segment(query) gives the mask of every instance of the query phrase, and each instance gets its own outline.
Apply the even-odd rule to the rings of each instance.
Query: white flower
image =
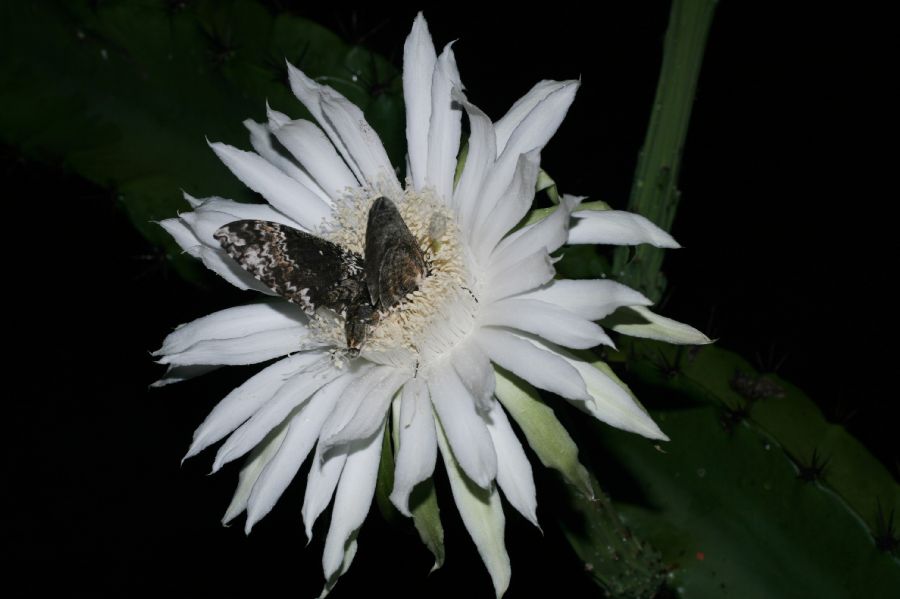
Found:
[[[309,455],[313,454],[302,512],[308,537],[317,517],[334,501],[323,557],[327,592],[354,559],[357,533],[370,507],[386,428],[397,436],[395,483],[390,500],[406,515],[412,487],[432,476],[439,450],[449,473],[454,499],[500,595],[508,586],[510,567],[503,541],[504,517],[497,489],[526,518],[537,525],[535,488],[530,465],[504,410],[503,404],[524,429],[530,416],[515,408],[515,391],[504,378],[495,378],[495,364],[542,389],[558,394],[604,422],[657,440],[666,437],[616,377],[564,351],[613,344],[597,321],[621,307],[633,307],[649,321],[621,332],[691,343],[707,341],[699,332],[649,313],[645,296],[611,280],[556,280],[551,254],[566,243],[651,244],[677,248],[673,238],[642,217],[619,211],[578,211],[580,198],[565,196],[554,213],[535,223],[515,230],[532,205],[541,150],[555,132],[575,97],[578,81],[541,81],[495,123],[465,98],[450,44],[437,56],[424,19],[419,15],[405,44],[403,82],[407,113],[408,181],[402,187],[380,141],[359,109],[339,94],[288,65],[292,90],[318,122],[295,120],[270,109],[268,124],[246,121],[255,153],[214,142],[212,149],[240,180],[268,200],[268,205],[249,205],[218,198],[188,199],[194,210],[161,223],[183,248],[236,287],[273,294],[228,257],[212,234],[225,224],[244,218],[279,222],[361,251],[369,204],[381,194],[393,199],[426,255],[430,272],[412,299],[380,318],[356,359],[343,361],[335,350],[345,347],[341,318],[330,312],[307,317],[296,305],[280,300],[226,309],[178,327],[155,354],[170,369],[158,385],[181,380],[222,366],[276,360],[223,399],[196,431],[186,458],[227,437],[216,455],[213,470],[250,453],[224,522],[246,510],[246,530],[269,512]],[[469,122],[468,152],[460,177],[455,181],[463,111]],[[572,443],[563,430],[555,443]],[[289,152],[292,159],[280,153],[273,140]],[[483,490],[475,494],[466,478]]]

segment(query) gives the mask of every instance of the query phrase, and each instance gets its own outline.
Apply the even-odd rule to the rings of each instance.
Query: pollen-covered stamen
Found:
[[[391,198],[416,241],[424,259],[426,276],[419,281],[418,287],[390,308],[380,310],[370,326],[366,340],[361,349],[361,357],[379,363],[409,367],[418,362],[423,365],[452,349],[472,331],[477,305],[464,249],[460,244],[460,238],[454,218],[444,204],[428,189],[418,191],[408,188],[400,198]],[[361,188],[353,191],[335,206],[335,220],[323,226],[322,237],[360,254],[365,252],[366,230],[370,207],[382,194],[371,189]],[[318,340],[339,347],[345,343],[343,318],[324,315],[310,325]]]

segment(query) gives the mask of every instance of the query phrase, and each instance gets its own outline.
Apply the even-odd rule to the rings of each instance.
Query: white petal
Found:
[[[492,485],[486,490],[468,483],[466,476],[452,453],[445,432],[438,425],[437,430],[438,442],[448,475],[454,499],[464,525],[475,543],[477,549],[491,577],[497,598],[501,597],[508,587],[511,574],[511,566],[504,542],[505,519],[496,486]]]
[[[237,365],[253,364],[284,356],[290,353],[309,348],[307,343],[309,331],[305,325],[295,325],[289,327],[252,333],[242,337],[227,339],[209,339],[198,341],[182,352],[163,355],[158,362],[162,364],[185,365],[204,365],[208,364]]]
[[[222,524],[226,525],[246,509],[248,500],[253,488],[267,464],[273,459],[280,448],[287,432],[287,427],[285,422],[284,424],[272,430],[267,436],[253,451],[248,457],[239,474],[239,481],[231,501],[222,519]]]
[[[485,423],[476,411],[473,398],[449,363],[442,363],[435,366],[428,374],[427,381],[432,403],[445,431],[459,464],[473,482],[483,488],[489,488],[497,474],[497,459]]]
[[[565,86],[566,82],[547,80],[542,80],[514,104],[504,116],[494,124],[494,128],[496,136],[497,153],[502,152],[513,132],[534,107],[549,95]]]
[[[361,110],[332,88],[318,84],[293,66],[288,64],[290,82],[292,90],[317,120],[359,180],[364,180],[374,186],[382,181],[399,194],[400,186],[380,139],[367,122]]]
[[[302,514],[306,536],[310,542],[312,538],[312,529],[318,517],[327,507],[330,502],[347,459],[347,454],[340,452],[331,452],[327,457],[323,454],[322,445],[320,441],[314,455],[307,481],[302,509]]]
[[[201,204],[195,207],[195,213],[201,214],[207,212],[224,213],[233,217],[224,224],[238,220],[262,220],[280,223],[295,228],[303,230],[308,230],[299,223],[266,203],[256,203],[238,202],[217,197],[212,197],[201,200]],[[219,242],[210,235],[201,237],[201,241],[219,249]],[[204,235],[209,232],[204,229]]]
[[[227,167],[249,188],[259,193],[277,209],[296,221],[308,230],[315,231],[320,224],[331,216],[331,208],[312,192],[257,154],[243,151],[223,143],[210,143],[211,147]]]
[[[341,377],[322,388],[289,419],[287,434],[277,455],[266,465],[253,489],[248,501],[245,532],[249,534],[251,527],[269,512],[295,476],[316,442],[323,423],[333,408],[334,402],[343,391],[352,379],[352,375]]]
[[[482,222],[492,211],[512,179],[520,155],[534,151],[540,151],[556,131],[573,100],[579,84],[577,81],[568,81],[565,85],[549,94],[535,106],[514,130],[506,146],[499,155],[481,190],[481,199],[476,222]]]
[[[472,395],[478,408],[484,411],[488,410],[493,402],[493,397],[495,378],[490,360],[473,340],[469,339],[459,345],[452,354],[451,358],[453,366],[463,383]]]
[[[428,164],[426,184],[433,186],[441,199],[448,203],[452,197],[453,184],[460,141],[462,112],[459,107],[454,105],[451,96],[451,89],[462,87],[451,44],[447,44],[438,59],[433,76],[431,95],[432,104],[428,137]]]
[[[392,399],[409,375],[406,371],[390,367],[375,368],[381,372],[376,383],[374,379],[366,379],[367,382],[359,386],[361,392],[356,394],[350,402],[345,397],[336,405],[335,413],[341,412],[334,420],[328,423],[332,426],[323,428],[322,437],[326,449],[351,442],[369,438],[383,422]],[[349,413],[350,417],[340,425],[340,417]],[[347,397],[352,395],[348,389]]]
[[[217,339],[233,339],[264,331],[305,325],[307,319],[297,307],[285,302],[253,304],[225,309],[178,326],[164,341],[161,348],[152,355],[174,354],[185,351],[198,341]]]
[[[399,417],[399,447],[395,456],[394,484],[390,499],[400,512],[407,516],[411,516],[408,504],[410,493],[415,486],[431,476],[435,467],[437,451],[433,412],[426,385],[420,377],[407,382],[403,389]]]
[[[475,339],[492,361],[538,387],[555,393],[568,399],[589,401],[590,397],[583,381],[574,367],[557,354],[537,348],[532,342],[510,332],[497,329],[483,328],[478,331]]]
[[[358,187],[359,183],[322,130],[312,122],[304,120],[296,120],[279,127],[270,120],[270,127],[279,141],[304,167],[331,198],[337,198],[348,188]]]
[[[252,290],[271,295],[276,294],[242,268],[221,249],[217,249],[201,244],[197,249],[197,255],[205,266],[220,276],[229,283],[242,290]]]
[[[493,303],[484,307],[480,314],[481,322],[486,325],[510,327],[538,335],[552,342],[575,349],[587,349],[601,344],[616,347],[600,326],[575,314],[550,303],[534,300],[512,298]]]
[[[626,286],[612,280],[572,280],[558,279],[541,288],[517,296],[517,298],[537,300],[557,305],[590,320],[599,320],[614,312],[618,308],[624,306],[641,306],[652,305],[651,301],[642,294]]]
[[[267,367],[233,390],[221,401],[216,406],[194,433],[192,443],[184,459],[192,457],[210,445],[220,440],[230,433],[273,397],[289,378],[320,360],[323,354],[319,352],[306,352],[291,356]]]
[[[453,203],[459,225],[464,235],[469,235],[474,228],[474,218],[477,213],[480,197],[479,193],[489,170],[495,159],[495,142],[493,126],[489,118],[479,109],[467,101],[461,91],[453,89],[453,99],[464,107],[468,115],[470,132],[468,140],[468,149],[463,170],[454,192]]]
[[[312,177],[289,158],[281,153],[272,143],[272,133],[266,125],[247,118],[243,123],[250,133],[250,141],[254,151],[313,193],[324,203],[331,206],[332,200]]]
[[[334,575],[342,572],[347,541],[356,535],[368,512],[374,493],[381,452],[384,429],[383,423],[381,429],[366,442],[359,442],[347,458],[335,496],[330,525],[323,553],[323,568],[326,580],[330,581]]]
[[[599,211],[586,210],[574,213],[575,221],[569,232],[569,244],[597,244],[634,245],[646,243],[663,248],[677,248],[681,247],[669,234],[641,215],[624,211],[611,210]]]
[[[498,466],[497,482],[510,504],[535,526],[539,526],[536,513],[537,504],[535,487],[531,465],[499,402],[495,402],[486,419],[489,432],[497,454]]]
[[[203,365],[181,366],[173,366],[171,365],[167,367],[165,375],[156,381],[151,383],[150,387],[160,387],[197,377],[220,368],[220,365]]]
[[[295,408],[304,403],[313,393],[339,376],[344,374],[331,366],[329,357],[325,356],[307,370],[295,375],[284,384],[266,404],[261,407],[223,443],[216,455],[213,466],[213,472],[217,471],[225,464],[249,451],[273,428],[285,420]]]
[[[165,219],[159,222],[160,226],[170,235],[181,248],[191,255],[198,256],[199,252],[200,240],[182,220],[178,218],[173,218],[169,219]]]
[[[431,114],[431,88],[437,57],[425,19],[420,11],[414,21],[412,29],[404,44],[403,71],[403,86],[406,111],[406,133],[409,163],[408,173],[416,190],[424,188],[428,161],[428,133]]]
[[[489,302],[525,292],[545,284],[555,276],[555,270],[550,257],[544,249],[527,256],[502,271],[488,270],[487,279],[491,283],[484,295],[484,301]]]
[[[568,234],[568,228],[571,214],[583,198],[567,195],[563,195],[559,206],[544,218],[511,234],[501,241],[491,255],[490,268],[496,271],[504,270],[513,264],[522,256],[528,255],[542,249],[550,253],[554,252],[567,242]]]
[[[683,323],[659,315],[642,306],[634,305],[629,307],[649,322],[645,323],[613,325],[613,330],[631,336],[658,340],[676,344],[699,345],[712,343],[711,339],[695,328]]]
[[[536,150],[520,155],[513,178],[489,216],[476,227],[472,242],[476,258],[481,265],[486,265],[491,253],[505,234],[517,224],[527,213],[533,202],[539,169],[540,152]]]
[[[604,363],[599,361],[594,365],[578,358],[558,347],[533,339],[528,339],[535,345],[555,354],[576,369],[582,378],[590,396],[586,402],[576,401],[575,405],[583,409],[598,419],[618,428],[639,434],[651,439],[668,440],[667,436],[662,432],[629,390]]]

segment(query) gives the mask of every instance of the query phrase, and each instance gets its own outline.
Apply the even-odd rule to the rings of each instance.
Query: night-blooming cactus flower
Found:
[[[359,109],[340,94],[288,65],[291,88],[316,121],[296,120],[270,109],[267,124],[247,121],[253,153],[215,142],[211,148],[235,175],[269,202],[253,206],[219,198],[187,199],[194,210],[161,223],[183,248],[233,285],[276,297],[217,312],[176,328],[155,355],[170,368],[161,385],[226,365],[272,362],[223,399],[196,431],[187,458],[222,440],[212,469],[248,455],[224,522],[246,511],[246,531],[270,511],[307,458],[312,460],[302,511],[308,536],[318,516],[334,502],[322,560],[328,592],[356,553],[356,536],[373,499],[384,434],[391,435],[396,463],[391,501],[408,516],[411,489],[432,476],[439,453],[449,474],[454,500],[500,595],[511,577],[500,497],[537,526],[536,494],[531,467],[507,414],[521,427],[537,453],[550,465],[555,463],[536,431],[554,431],[553,447],[575,448],[550,411],[521,410],[524,400],[511,375],[556,394],[608,424],[657,440],[666,437],[615,376],[568,352],[613,343],[596,321],[623,307],[635,310],[648,321],[620,332],[690,343],[708,341],[695,330],[651,313],[644,295],[611,280],[556,280],[551,254],[567,243],[641,244],[678,247],[673,238],[641,216],[617,211],[579,210],[580,198],[563,196],[557,208],[541,220],[519,227],[531,208],[539,171],[540,152],[562,122],[580,84],[576,81],[540,81],[496,123],[466,99],[450,45],[437,55],[423,16],[419,15],[405,44],[403,74],[408,154],[405,185],[398,178],[380,140]],[[469,122],[468,152],[457,177],[463,114]],[[394,228],[373,225],[376,211],[392,209]],[[397,254],[394,239],[414,240]]]

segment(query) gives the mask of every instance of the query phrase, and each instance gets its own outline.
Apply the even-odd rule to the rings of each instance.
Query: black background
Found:
[[[321,525],[308,548],[300,520],[303,484],[294,484],[271,513],[245,539],[241,522],[229,529],[218,525],[238,477],[235,465],[209,478],[210,451],[178,467],[194,428],[217,401],[253,370],[233,369],[159,391],[146,387],[162,373],[149,354],[175,325],[243,300],[223,283],[207,290],[185,283],[166,268],[165,258],[134,231],[109,192],[4,148],[5,183],[23,242],[6,250],[13,293],[29,313],[9,312],[10,351],[26,359],[7,374],[11,449],[7,453],[9,542],[15,568],[31,591],[61,583],[71,591],[128,594],[148,590],[182,593],[263,595],[287,587],[294,597],[314,596],[321,589]],[[889,141],[891,124],[882,111],[884,81],[897,77],[882,66],[888,37],[874,32],[880,15],[843,12],[816,4],[722,2],[713,24],[684,156],[681,205],[672,233],[686,248],[669,254],[665,269],[671,284],[661,312],[696,326],[767,370],[774,369],[814,397],[830,420],[845,424],[897,474],[896,442],[888,412],[896,400],[893,348],[891,221],[897,186],[880,141]],[[586,8],[557,5],[511,11],[453,5],[424,10],[437,45],[452,41],[469,98],[496,119],[539,78],[581,78],[584,85],[558,134],[542,155],[544,165],[565,191],[625,206],[658,75],[668,2],[639,2]],[[336,596],[353,597],[365,592],[490,597],[491,583],[440,484],[449,562],[429,577],[430,555],[415,537],[387,526],[374,507],[361,534],[357,561],[335,590]],[[543,536],[507,507],[508,543],[514,569],[509,598],[532,593],[599,593],[551,524]],[[271,1],[269,7],[310,16],[352,41],[361,41],[400,64],[403,41],[416,11],[384,8],[348,11]],[[552,523],[553,500],[543,503],[542,491],[556,482],[539,475],[539,518]]]

